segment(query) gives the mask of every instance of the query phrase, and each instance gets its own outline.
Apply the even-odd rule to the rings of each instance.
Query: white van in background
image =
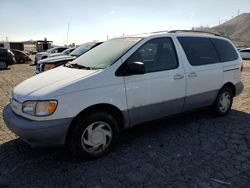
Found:
[[[250,60],[250,48],[244,48],[246,49],[242,49],[239,51],[242,58],[242,59],[246,60]]]
[[[175,31],[167,33],[158,33],[140,36],[116,38],[109,40],[89,51],[72,62],[33,77],[28,79],[15,87],[12,94],[11,102],[5,108],[3,114],[6,125],[23,140],[34,146],[61,145],[67,143],[73,153],[77,156],[87,158],[94,158],[102,156],[110,150],[117,140],[120,132],[124,129],[144,122],[203,107],[211,106],[215,114],[219,116],[225,116],[230,110],[234,97],[241,93],[243,89],[243,85],[241,81],[242,59],[233,44],[225,38],[208,34]]]

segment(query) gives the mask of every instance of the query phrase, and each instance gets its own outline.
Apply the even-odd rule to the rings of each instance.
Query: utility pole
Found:
[[[238,9],[237,14],[238,17],[240,14],[240,9]]]
[[[70,22],[68,22],[68,26],[67,35],[67,46],[68,44],[69,32],[70,26]]]

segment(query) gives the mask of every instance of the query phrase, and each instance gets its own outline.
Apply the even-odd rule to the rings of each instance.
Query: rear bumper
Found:
[[[71,122],[73,118],[59,119],[55,120],[35,121],[24,118],[17,115],[11,110],[10,104],[9,104],[4,108],[3,113],[3,118],[5,122],[5,123],[10,130],[17,135],[23,140],[29,144],[35,146],[46,146],[63,145],[65,142],[68,129]]]
[[[8,65],[12,65],[16,63],[16,60],[14,59],[12,59],[7,62]]]
[[[239,82],[235,84],[235,96],[239,95],[243,90],[244,88],[244,86],[242,82]]]

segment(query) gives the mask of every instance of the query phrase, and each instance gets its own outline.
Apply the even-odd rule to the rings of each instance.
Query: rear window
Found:
[[[222,62],[231,61],[238,59],[238,55],[235,49],[232,45],[232,44],[225,40],[217,39],[211,39],[216,48],[217,51],[220,57],[220,59]]]
[[[209,38],[195,37],[178,37],[178,39],[182,47],[183,48],[188,59],[190,64],[194,66],[205,65],[212,64],[220,62],[218,55],[214,46]]]

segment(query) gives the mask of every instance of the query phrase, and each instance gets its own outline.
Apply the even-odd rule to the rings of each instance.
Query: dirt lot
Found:
[[[209,114],[207,110],[191,113],[174,118],[152,122],[126,131],[122,137],[120,143],[112,153],[100,159],[93,161],[77,161],[71,158],[67,150],[61,147],[57,148],[32,148],[19,139],[7,129],[3,121],[2,116],[0,116],[0,188],[5,187],[113,187],[192,187],[250,187],[250,62],[245,62],[245,69],[243,78],[245,86],[244,92],[235,99],[232,112],[226,117],[220,118],[215,118]],[[0,71],[0,112],[9,100],[10,93],[14,86],[23,80],[33,75],[34,67],[27,64],[19,64],[13,66],[8,70]]]

